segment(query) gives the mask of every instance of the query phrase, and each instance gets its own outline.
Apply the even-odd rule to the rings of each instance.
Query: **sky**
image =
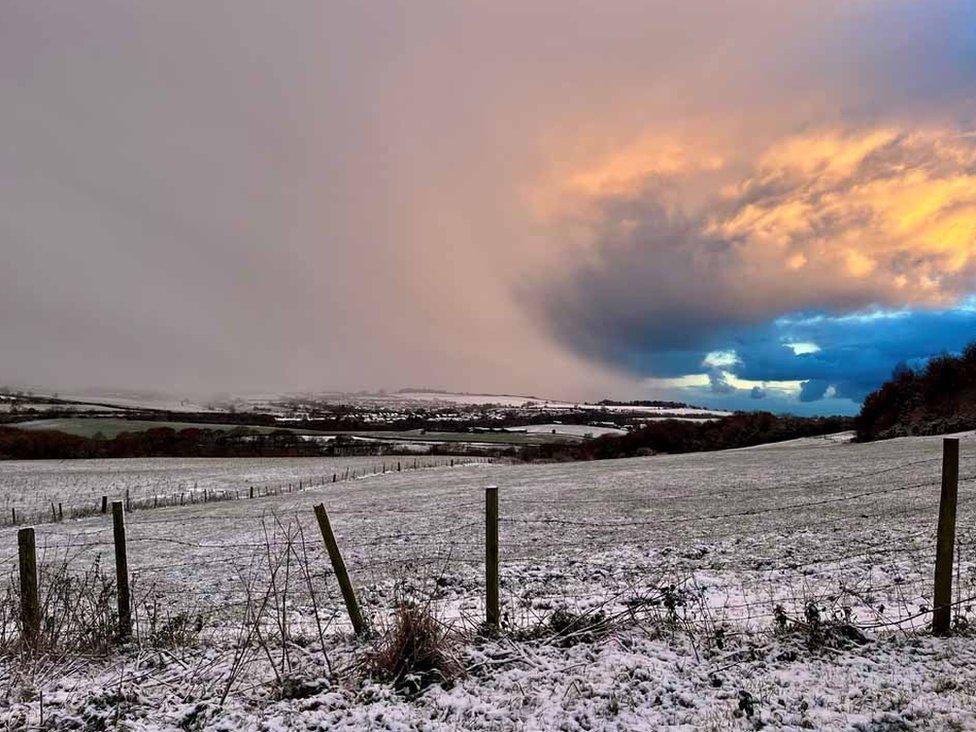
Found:
[[[118,387],[187,393],[431,387],[565,398],[665,398],[725,408],[848,414],[901,363],[912,365],[976,339],[976,7],[970,2],[737,2],[434,0],[155,3],[7,0],[0,16],[0,383],[59,387]]]

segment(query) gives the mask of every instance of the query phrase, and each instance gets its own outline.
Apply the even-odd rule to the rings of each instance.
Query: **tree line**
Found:
[[[644,427],[624,435],[606,435],[575,445],[543,445],[532,448],[523,454],[528,459],[587,460],[642,456],[660,453],[684,453],[746,447],[767,443],[834,433],[853,429],[853,418],[841,416],[817,417],[798,417],[790,415],[778,415],[768,412],[742,412],[711,421],[665,420],[650,422]]]
[[[923,368],[914,369],[903,363],[896,367],[891,378],[866,397],[856,423],[858,441],[866,441],[911,435],[934,435],[976,429],[976,342],[969,344],[959,356],[943,354],[930,359]]]

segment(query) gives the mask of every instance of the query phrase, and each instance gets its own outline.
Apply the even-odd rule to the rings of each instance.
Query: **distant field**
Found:
[[[28,430],[55,430],[82,437],[91,437],[98,434],[110,439],[124,432],[138,432],[155,428],[166,427],[178,430],[193,428],[217,430],[232,430],[241,425],[235,425],[212,423],[198,423],[167,421],[137,420],[129,420],[114,418],[63,418],[59,419],[42,419],[16,423],[11,426]],[[257,426],[247,426],[247,428],[263,434],[286,428],[276,428]],[[304,433],[300,430],[286,429],[291,432]]]
[[[340,434],[348,434],[358,437],[391,441],[434,443],[472,443],[510,445],[530,445],[575,442],[581,438],[575,434],[489,433],[449,432],[389,431],[321,432],[291,428],[247,426],[251,430],[264,434],[283,429],[298,434],[311,434],[329,436]],[[136,432],[162,427],[168,427],[177,430],[192,428],[220,430],[230,430],[240,426],[215,423],[195,423],[171,421],[129,420],[114,418],[79,418],[41,419],[17,423],[12,426],[29,430],[55,430],[83,437],[91,437],[98,434],[110,439],[124,432]],[[569,426],[561,425],[562,430],[568,430]],[[600,428],[586,428],[588,432]]]
[[[597,437],[605,435],[620,435],[627,434],[627,430],[603,426],[582,425],[551,423],[553,424],[531,425],[512,429],[524,429],[527,433],[535,435],[547,433],[565,437]]]
[[[374,431],[348,433],[358,437],[409,442],[432,442],[513,445],[534,445],[558,443],[574,443],[579,441],[579,437],[567,434],[495,432],[441,432],[412,430],[410,431]]]

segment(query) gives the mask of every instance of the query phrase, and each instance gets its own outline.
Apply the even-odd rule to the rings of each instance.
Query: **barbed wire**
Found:
[[[919,504],[930,497],[909,496],[913,505],[889,507],[879,512],[838,515],[803,511],[936,486],[938,479],[804,500],[664,518],[609,520],[531,515],[534,505],[561,505],[572,511],[590,500],[568,501],[525,500],[506,492],[503,506],[518,507],[530,515],[499,518],[504,534],[502,594],[508,603],[576,604],[582,607],[663,607],[661,593],[681,591],[671,611],[681,613],[688,622],[754,623],[782,618],[784,609],[802,612],[812,605],[823,605],[828,611],[857,614],[859,628],[903,627],[932,612],[926,605],[935,527],[905,531],[904,521],[878,528],[869,518],[900,517],[936,508]],[[171,596],[210,603],[214,612],[226,612],[255,603],[253,598],[236,599],[247,571],[259,577],[274,573],[276,562],[303,561],[321,589],[334,582],[334,572],[318,539],[308,547],[297,532],[315,524],[310,512],[277,511],[265,507],[259,512],[202,513],[181,511],[179,516],[139,516],[129,521],[129,543],[137,548],[129,562],[133,582],[160,582]],[[362,535],[362,521],[354,515],[336,529],[353,578],[370,577],[369,602],[389,597],[404,574],[415,584],[434,583],[432,602],[481,604],[477,590],[485,563],[483,521],[463,518],[484,505],[467,499],[445,506],[447,515],[411,507],[408,499],[381,504],[399,516],[423,516],[420,522],[383,533]],[[787,554],[770,556],[771,536],[753,537],[743,527],[753,523],[737,522],[674,546],[672,529],[731,519],[760,517],[794,512],[782,538],[791,541]],[[76,562],[88,551],[107,552],[115,543],[103,534],[113,527],[85,525],[62,534],[52,550],[73,553]],[[787,487],[790,493],[801,493],[905,470],[940,459],[930,458]],[[203,541],[172,535],[146,535],[139,532],[167,531],[175,524],[202,525],[214,523],[213,534]],[[817,553],[811,545],[859,522],[868,522],[872,535],[851,535]],[[629,497],[615,502],[610,496],[599,500],[619,510],[650,500]],[[629,527],[664,532],[658,537],[608,532]],[[968,551],[976,542],[961,526],[957,546]],[[579,539],[582,534],[604,537],[603,550]],[[698,494],[653,497],[655,501],[710,497]],[[966,509],[973,506],[974,496],[962,495],[958,505]],[[166,547],[191,550],[179,560]],[[975,583],[969,579],[957,582],[957,593]],[[951,605],[966,605],[976,597],[967,595]],[[554,532],[553,526],[581,529],[576,532]],[[266,532],[263,539],[251,539],[259,526]],[[967,487],[976,475],[960,478],[960,485]],[[976,571],[976,563],[967,557],[967,572]],[[553,558],[573,555],[570,561],[554,563]],[[150,564],[138,561],[155,550]],[[747,544],[721,544],[732,537]],[[700,543],[709,551],[700,555],[694,547]],[[710,577],[699,584],[695,572]],[[550,573],[534,571],[554,565]],[[348,516],[341,508],[333,518]],[[666,578],[678,580],[664,588]],[[765,497],[775,486],[761,490]]]

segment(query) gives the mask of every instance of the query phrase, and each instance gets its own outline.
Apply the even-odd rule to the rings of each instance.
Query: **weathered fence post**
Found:
[[[17,525],[16,507],[11,507],[12,525]]]
[[[366,632],[366,627],[362,617],[352,584],[347,572],[344,561],[337,543],[326,511],[323,504],[314,505],[314,511],[325,543],[328,551],[335,575],[340,586],[349,617],[356,635],[363,636]]]
[[[50,504],[52,517],[52,522],[57,522],[57,517],[56,508],[54,503],[53,500]]]
[[[107,495],[103,495],[101,501],[101,514],[107,514],[108,499]]]
[[[33,526],[18,530],[19,578],[20,582],[21,606],[20,611],[23,637],[28,647],[33,648],[37,645],[40,628],[40,608],[37,576],[35,534]]]
[[[58,520],[59,522],[63,522],[64,515],[63,512],[63,503],[59,501],[58,506]]]
[[[498,491],[497,486],[488,486],[485,493],[486,503],[485,513],[486,519],[485,533],[486,541],[485,547],[486,575],[486,622],[489,627],[498,628],[500,621],[499,586],[499,555],[498,532],[499,519],[498,510]]]
[[[333,475],[332,482],[335,483],[337,482],[337,473],[334,472]]]
[[[943,441],[943,458],[941,492],[936,548],[936,558],[932,629],[934,635],[949,635],[951,624],[952,578],[959,468],[959,439],[946,437]]]
[[[124,642],[131,637],[132,629],[131,608],[127,562],[127,558],[124,503],[120,501],[114,501],[112,505],[114,542],[117,586],[119,622],[119,639]]]

